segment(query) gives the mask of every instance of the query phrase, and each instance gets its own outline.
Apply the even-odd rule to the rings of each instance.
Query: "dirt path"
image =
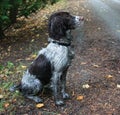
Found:
[[[77,1],[75,3],[78,8],[78,4],[80,5],[79,10],[80,8],[80,14],[84,15],[85,19],[86,19],[84,27],[84,35],[81,41],[81,37],[80,39],[80,45],[78,41],[76,48],[76,57],[73,63],[74,66],[71,67],[72,75],[72,80],[74,77],[74,84],[76,95],[82,94],[85,98],[81,103],[81,107],[78,103],[78,106],[79,110],[75,112],[78,115],[119,115],[120,111],[120,101],[119,103],[120,97],[119,98],[120,93],[120,89],[118,87],[117,89],[117,84],[120,84],[120,80],[119,76],[120,72],[120,58],[119,60],[120,54],[120,49],[119,47],[120,43],[118,38],[112,35],[110,31],[106,28],[107,26],[103,20],[95,14],[93,7],[90,7],[87,1],[83,1],[76,3]],[[82,84],[89,84],[90,88],[86,89],[82,89]],[[71,4],[73,4],[72,2],[71,0]]]
[[[93,6],[93,11],[96,13],[99,18],[103,19],[103,20],[107,25],[108,28],[107,29],[109,28],[111,32],[115,35],[117,35],[120,39],[120,31],[119,33],[120,27],[120,23],[119,25],[120,19],[120,15],[119,10],[120,12],[120,6],[119,8],[120,4],[120,1],[118,0],[104,0],[106,1],[98,0],[90,0],[89,2],[88,0],[89,6],[90,4],[92,8]]]
[[[18,102],[14,103],[15,107],[11,112],[14,111],[13,113],[16,115],[119,115],[120,113],[120,58],[119,60],[120,54],[120,43],[117,37],[113,36],[110,31],[107,30],[104,22],[98,17],[93,13],[92,7],[88,6],[87,0],[68,0],[64,11],[69,11],[73,14],[78,15],[83,15],[85,18],[85,22],[84,27],[73,32],[74,36],[75,52],[76,55],[71,67],[69,69],[67,80],[67,90],[71,96],[71,99],[66,101],[66,105],[62,107],[56,107],[54,104],[53,98],[51,95],[41,94],[44,99],[44,103],[45,107],[39,109],[35,107],[35,103],[29,100],[25,99],[24,98],[24,102]],[[32,42],[33,37],[30,43],[27,39],[25,43],[27,43],[27,47],[32,48],[28,50],[24,50],[24,52],[20,51],[22,57],[20,62],[25,62],[25,59],[32,49],[34,51],[38,50],[39,45],[41,44],[41,46],[45,44],[46,40],[39,40],[42,42],[38,43],[38,38]],[[37,27],[36,32],[34,28],[32,34],[38,34],[41,28]],[[31,43],[36,44],[35,48]],[[17,62],[14,58],[12,62]],[[9,58],[5,59],[0,58],[5,61]],[[5,114],[2,115],[7,115],[7,109]],[[45,28],[41,30],[46,31]],[[23,45],[23,50],[25,45]],[[19,101],[22,99],[20,97]],[[47,36],[42,35],[43,37]],[[18,58],[16,55],[16,59]],[[24,44],[23,42],[20,43]],[[30,30],[32,29],[27,29]],[[30,61],[33,59],[29,60]]]

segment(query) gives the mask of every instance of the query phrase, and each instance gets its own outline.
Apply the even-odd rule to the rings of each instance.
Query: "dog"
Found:
[[[56,105],[61,106],[59,105],[64,105],[64,99],[68,99],[70,97],[68,93],[66,93],[66,77],[67,71],[69,67],[74,56],[74,52],[71,50],[71,46],[72,38],[71,31],[79,26],[81,26],[84,20],[85,19],[81,16],[74,16],[67,12],[56,12],[51,15],[48,21],[49,45],[48,43],[47,47],[40,50],[36,59],[32,62],[30,66],[23,75],[21,82],[19,85],[13,85],[15,86],[11,87],[11,91],[13,91],[17,89],[19,89],[25,97],[26,97],[33,100],[38,103],[44,101],[39,97],[37,96],[42,90],[46,85],[50,84],[50,88],[52,89],[54,97],[55,103]]]

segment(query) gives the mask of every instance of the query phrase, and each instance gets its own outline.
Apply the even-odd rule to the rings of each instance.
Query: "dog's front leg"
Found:
[[[60,89],[61,86],[60,83],[61,85],[61,80],[60,80],[62,73],[61,72],[57,73],[59,72],[53,72],[52,81],[52,85],[53,93],[55,101],[55,104],[59,106],[64,105],[64,102],[61,97],[61,90],[60,92],[61,87]]]
[[[62,91],[61,90],[63,98],[64,99],[69,99],[70,97],[68,93],[66,93],[66,76],[68,68],[66,68],[66,69],[63,73],[61,77],[61,79]]]

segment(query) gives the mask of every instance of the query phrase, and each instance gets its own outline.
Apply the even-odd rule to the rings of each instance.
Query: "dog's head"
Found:
[[[49,26],[48,24],[49,37],[55,40],[58,40],[64,37],[66,37],[66,34],[67,30],[71,30],[74,29],[82,24],[84,20],[83,16],[75,16],[71,15],[67,12],[59,12],[52,14],[49,19],[49,24],[48,22]]]

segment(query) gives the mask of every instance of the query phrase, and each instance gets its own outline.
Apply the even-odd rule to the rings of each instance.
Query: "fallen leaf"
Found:
[[[72,96],[76,95],[75,94],[74,90],[72,93]]]
[[[86,21],[89,21],[89,19],[86,19]]]
[[[6,109],[9,105],[9,103],[5,103],[4,106]]]
[[[99,27],[96,29],[101,30],[101,28]]]
[[[44,43],[45,46],[49,45],[47,44],[49,43]]]
[[[85,84],[82,86],[85,90],[86,89],[90,88],[90,85],[89,84]]]
[[[77,100],[82,101],[84,98],[85,97],[81,95],[77,97]]]
[[[26,69],[28,67],[26,66],[22,66],[24,65],[20,66],[23,68],[21,69]]]
[[[7,76],[3,74],[1,74],[0,77],[4,80],[8,79],[7,78]]]
[[[41,35],[37,34],[36,37],[39,37]]]
[[[36,30],[34,29],[36,28],[32,28],[32,31]]]
[[[40,103],[36,104],[36,106],[37,108],[41,108],[45,106],[44,105],[43,103]]]
[[[81,62],[81,66],[82,65],[88,64],[85,62]]]
[[[93,64],[94,67],[98,68],[99,66],[100,65]]]
[[[36,58],[37,56],[38,55],[35,54],[31,55],[31,58]]]
[[[29,57],[27,58],[25,59],[27,60],[31,60],[31,58]]]
[[[13,102],[16,102],[18,100],[14,99],[13,98]]]
[[[32,39],[31,42],[34,42],[34,39]]]
[[[3,95],[0,95],[0,99],[3,99]]]
[[[120,88],[120,84],[117,84],[117,88]]]
[[[90,11],[91,10],[87,10],[88,14]]]
[[[108,76],[104,76],[108,79],[110,79],[114,77],[111,75],[106,75]]]

